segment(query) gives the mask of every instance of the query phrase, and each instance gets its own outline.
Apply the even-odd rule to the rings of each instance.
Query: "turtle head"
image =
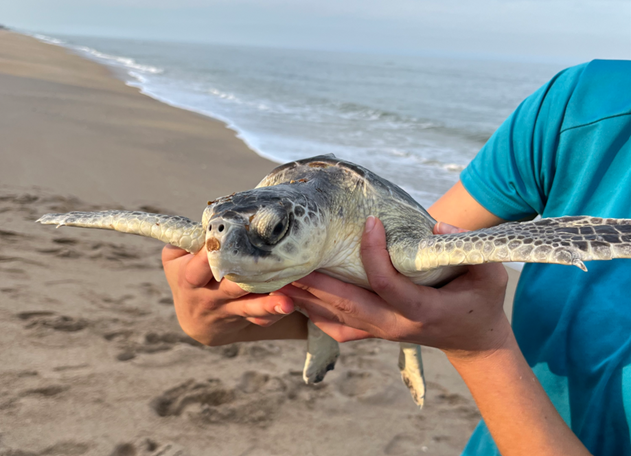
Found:
[[[209,263],[215,279],[219,281],[224,277],[239,284],[244,290],[261,293],[273,291],[308,274],[317,268],[322,257],[326,236],[326,228],[316,204],[299,191],[296,185],[285,184],[272,187],[263,187],[228,196],[210,203],[204,214],[203,223],[206,233],[206,246]]]

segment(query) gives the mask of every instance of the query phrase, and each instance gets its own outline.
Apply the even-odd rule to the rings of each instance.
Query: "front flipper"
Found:
[[[400,351],[398,365],[401,372],[402,380],[409,389],[415,403],[421,408],[423,407],[426,388],[421,355],[421,347],[414,344],[404,343],[400,343]]]
[[[340,353],[338,342],[329,336],[320,329],[310,320],[308,320],[308,332],[307,355],[303,372],[303,378],[306,384],[312,384],[321,382],[328,371],[333,370],[337,359]]]
[[[413,276],[415,272],[432,270],[444,266],[470,265],[494,262],[522,262],[573,265],[585,270],[584,261],[601,260],[610,260],[616,258],[631,258],[631,219],[609,219],[585,216],[550,218],[529,222],[513,222],[475,231],[445,235],[432,235],[421,240],[416,247],[411,246],[405,251],[399,251],[393,259],[394,266],[404,274]]]
[[[204,229],[201,224],[180,216],[172,216],[134,211],[103,211],[99,212],[71,212],[63,214],[46,214],[36,221],[43,224],[50,224],[60,226],[72,226],[112,230],[154,238],[183,249],[194,254],[203,248],[205,237]]]

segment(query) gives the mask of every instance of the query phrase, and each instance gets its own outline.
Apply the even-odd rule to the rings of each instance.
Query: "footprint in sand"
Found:
[[[109,456],[189,456],[189,452],[183,447],[172,442],[160,444],[151,439],[145,438],[143,439],[139,439],[134,443],[129,442],[120,444],[116,446]]]
[[[16,315],[19,319],[26,320],[39,317],[46,317],[54,315],[55,313],[51,311],[28,311],[24,312],[21,312]]]
[[[43,387],[28,389],[19,394],[22,397],[28,396],[32,396],[51,397],[56,396],[68,390],[70,386],[64,385],[48,385]]]
[[[39,328],[49,328],[57,331],[68,332],[74,332],[79,331],[87,327],[89,324],[88,320],[82,318],[78,318],[62,315],[55,315],[54,312],[46,311],[29,311],[16,314],[19,319],[28,321],[24,328],[30,329]]]
[[[14,242],[19,239],[23,239],[27,238],[27,236],[20,233],[15,232],[7,230],[0,230],[0,240],[9,241]]]
[[[46,385],[28,389],[15,393],[0,393],[0,410],[11,408],[20,405],[20,399],[28,397],[46,399],[53,398],[61,394],[70,389],[69,385],[49,384],[51,385]]]
[[[281,348],[276,344],[272,342],[258,341],[260,342],[241,343],[215,347],[206,347],[207,350],[213,353],[219,354],[226,358],[235,358],[238,356],[246,356],[258,359],[269,356],[279,356],[281,352]]]
[[[210,379],[206,381],[200,382],[191,379],[167,391],[153,400],[151,406],[158,415],[163,417],[184,415],[201,423],[218,424],[229,422],[243,424],[255,424],[264,426],[272,421],[287,398],[287,386],[282,379],[262,373],[249,371],[244,373],[236,387],[226,387],[220,379]]]
[[[340,363],[349,368],[356,369],[364,369],[374,365],[374,357],[378,355],[382,350],[383,345],[381,340],[363,340],[349,343],[349,350],[344,351],[340,356]]]
[[[29,276],[25,270],[18,268],[0,268],[1,272],[18,276],[22,276],[22,278],[29,278]]]
[[[400,396],[404,388],[400,387],[398,382],[393,382],[391,378],[385,376],[377,371],[363,371],[349,370],[342,375],[336,383],[339,392],[346,397],[353,398],[365,403],[376,404],[374,405],[390,404]]]
[[[133,331],[127,330],[123,330],[105,334],[104,337],[108,340],[114,340],[120,337],[120,343],[123,347],[117,358],[120,361],[126,361],[134,358],[139,354],[152,354],[171,350],[179,344],[183,344],[195,347],[204,347],[203,345],[183,333],[177,332],[148,332],[140,343],[132,340]]]
[[[47,266],[43,263],[21,257],[13,256],[0,256],[0,263],[9,263],[16,262],[24,264],[42,267],[46,267]]]
[[[143,282],[136,286],[142,291],[144,295],[148,297],[153,298],[163,295],[163,289],[157,285],[153,283],[149,282]]]
[[[91,292],[93,293],[81,292],[80,296],[94,305],[99,308],[125,315],[127,317],[142,317],[151,314],[152,311],[143,306],[142,299],[138,299],[137,295],[131,294],[126,294],[118,296],[113,296],[108,294]]]
[[[309,385],[305,384],[302,371],[293,370],[282,376],[287,386],[287,398],[293,401],[301,402],[309,408],[315,408],[318,401],[331,395],[330,383],[325,382]]]
[[[438,394],[437,397],[438,400],[450,406],[465,405],[469,405],[470,401],[463,396],[457,393],[450,393],[446,390],[443,392]]]
[[[37,252],[54,256],[58,258],[76,259],[84,257],[86,254],[91,259],[95,260],[102,259],[117,262],[124,260],[139,260],[143,256],[130,247],[116,244],[100,242],[82,245],[78,239],[68,238],[56,238],[51,241],[56,244],[54,247],[50,248],[37,249]]]
[[[168,306],[173,306],[173,300],[171,296],[164,296],[170,293],[167,288],[158,286],[158,285],[148,282],[144,282],[137,286],[146,297],[153,299],[160,298],[156,301],[160,304]]]
[[[428,382],[429,390],[434,396],[429,399],[441,408],[441,413],[472,421],[479,420],[481,416],[478,409],[473,400],[457,393],[452,393],[441,385],[433,382]]]
[[[62,441],[46,448],[40,452],[17,449],[12,449],[0,450],[0,456],[81,456],[87,453],[90,449],[90,445],[73,441]]]
[[[195,406],[199,409],[200,406],[218,407],[235,401],[236,394],[234,389],[225,387],[220,379],[210,379],[206,381],[200,382],[191,379],[179,385],[166,391],[152,401],[151,406],[158,415],[162,417],[173,416],[179,416],[188,408]]]
[[[14,288],[8,287],[6,288],[0,288],[0,292],[10,294],[18,294],[20,290],[18,289],[20,288]]]
[[[398,434],[386,445],[384,452],[386,455],[399,456],[417,455],[421,453],[425,453],[429,451],[429,447],[425,445],[425,439],[415,434]]]
[[[150,332],[145,335],[144,342],[144,347],[151,347],[156,345],[165,344],[172,346],[179,343],[186,344],[197,347],[203,347],[203,344],[200,343],[183,333],[177,332],[165,332],[161,333],[155,332]]]
[[[62,247],[58,247],[54,248],[42,249],[37,249],[37,252],[49,255],[52,255],[58,258],[63,258],[74,259],[81,258],[83,255],[78,251],[73,249]]]
[[[94,258],[102,258],[113,261],[126,260],[137,260],[142,258],[142,255],[134,249],[120,244],[97,242],[99,243],[92,244],[92,250],[99,250],[89,257]]]
[[[143,259],[148,256],[141,253],[139,249],[133,246],[106,242],[92,242],[77,238],[66,237],[52,238],[51,240],[53,244],[51,247],[36,249],[37,252],[47,255],[51,255],[58,258],[71,259],[75,259],[87,257],[92,260],[105,260],[105,264],[111,265],[113,263],[119,266],[122,264],[127,268],[140,269],[149,269],[155,267],[154,262],[148,262]]]
[[[77,239],[73,238],[54,238],[53,241],[55,243],[65,245],[75,245],[79,242]]]

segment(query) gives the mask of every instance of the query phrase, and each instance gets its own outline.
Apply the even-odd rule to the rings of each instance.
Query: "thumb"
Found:
[[[385,231],[382,222],[371,214],[366,220],[364,232],[361,240],[360,253],[366,271],[370,276],[370,272],[386,272],[386,268],[382,268],[378,266],[390,265],[390,269],[394,269],[391,267],[389,254],[387,250]]]
[[[213,278],[213,276],[208,261],[206,248],[202,248],[188,263],[185,270],[185,277],[189,284],[190,284],[194,287],[198,288],[206,286]]]
[[[399,273],[392,264],[387,248],[385,228],[379,219],[371,216],[366,219],[365,231],[362,239],[360,251],[363,265],[367,275],[371,289],[392,306],[405,308],[410,302],[424,293],[423,287],[418,287],[405,276]]]
[[[164,246],[162,253],[162,261],[164,265],[172,261],[187,255],[189,254],[187,251],[169,244]]]
[[[365,228],[361,243],[360,251],[362,262],[368,278],[371,288],[385,299],[388,300],[387,295],[394,293],[403,278],[393,266],[387,248],[385,229],[381,221],[373,216],[369,216],[366,220]]]

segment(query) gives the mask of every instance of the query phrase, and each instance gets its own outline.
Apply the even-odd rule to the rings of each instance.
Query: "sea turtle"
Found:
[[[436,285],[453,277],[460,265],[514,261],[575,265],[586,271],[583,261],[631,257],[631,220],[578,216],[542,219],[537,221],[507,223],[491,228],[449,235],[433,235],[432,231],[436,221],[404,190],[363,167],[328,154],[292,162],[278,167],[265,177],[256,188],[210,201],[204,211],[201,224],[182,217],[126,211],[78,212],[45,215],[39,219],[39,223],[109,229],[156,238],[194,253],[205,247],[213,275],[218,281],[225,277],[249,292],[260,293],[271,292],[316,270],[345,281],[370,288],[360,259],[359,246],[365,220],[370,214],[379,217],[385,226],[388,250],[394,267],[419,285]],[[339,353],[338,343],[309,322],[308,351],[303,376],[307,383],[318,383],[334,365]],[[425,392],[420,347],[410,344],[401,344],[399,363],[403,380],[410,389],[415,402],[422,406]]]

